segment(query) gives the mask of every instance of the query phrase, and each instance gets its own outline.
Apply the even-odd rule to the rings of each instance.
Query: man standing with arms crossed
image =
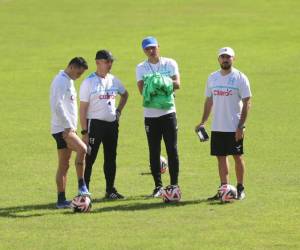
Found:
[[[103,168],[106,181],[106,191],[105,198],[113,200],[118,199],[122,199],[125,197],[119,193],[118,193],[114,185],[116,172],[116,162],[119,120],[122,111],[128,99],[128,93],[120,80],[110,73],[114,59],[114,58],[110,51],[105,50],[101,50],[96,53],[96,71],[83,81],[80,88],[80,120],[82,129],[81,134],[83,135],[82,139],[91,149],[86,158],[85,180],[88,187],[89,187],[90,179],[93,165],[97,157],[98,151],[101,143],[103,143],[104,157],[104,163]],[[116,109],[115,105],[115,100],[118,94],[120,96],[120,100]]]
[[[163,191],[160,168],[161,138],[163,138],[165,144],[168,157],[168,161],[170,177],[170,184],[178,188],[179,161],[177,147],[177,123],[175,103],[173,95],[173,91],[180,88],[180,78],[178,66],[175,60],[168,58],[160,57],[159,45],[155,37],[146,37],[142,42],[142,48],[148,59],[137,65],[136,72],[137,85],[140,93],[143,94],[143,89],[145,86],[145,76],[151,74],[158,74],[169,79],[172,85],[172,103],[171,107],[162,109],[144,106],[144,120],[148,143],[151,172],[155,183],[155,187],[152,193],[152,197],[160,197]]]
[[[88,67],[86,61],[81,57],[74,57],[69,63],[66,69],[59,72],[54,79],[51,86],[50,100],[52,113],[51,128],[52,135],[56,141],[58,154],[58,167],[56,175],[56,180],[58,196],[56,207],[59,208],[65,208],[70,207],[70,201],[66,201],[65,192],[67,177],[67,173],[69,166],[69,161],[73,150],[77,153],[75,162],[78,181],[78,195],[90,195],[84,181],[84,167],[85,155],[87,151],[87,148],[83,141],[77,136],[76,132],[78,119],[77,96],[74,84],[74,80],[78,79]]]
[[[211,140],[211,155],[216,155],[218,162],[219,174],[221,185],[229,184],[229,168],[228,155],[233,155],[235,163],[235,167],[237,182],[237,190],[238,194],[237,199],[241,200],[245,198],[244,185],[244,179],[245,163],[243,159],[243,143],[245,128],[245,124],[250,104],[251,93],[250,86],[248,79],[243,73],[232,67],[235,55],[233,48],[225,47],[219,50],[218,59],[221,69],[211,74],[208,79],[206,87],[206,99],[204,105],[204,110],[201,122],[196,127],[196,131],[206,123],[212,109],[213,113]],[[215,200],[219,199],[218,193],[208,200]]]

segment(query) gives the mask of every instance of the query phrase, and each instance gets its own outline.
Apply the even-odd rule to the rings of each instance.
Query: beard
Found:
[[[232,64],[227,62],[220,64],[221,68],[224,70],[229,70],[231,68]]]

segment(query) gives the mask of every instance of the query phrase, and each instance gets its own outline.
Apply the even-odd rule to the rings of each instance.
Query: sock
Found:
[[[64,202],[66,200],[65,193],[66,192],[58,192],[58,202]]]
[[[82,186],[85,186],[85,182],[83,178],[79,178],[81,179],[78,179],[78,186],[79,190]]]

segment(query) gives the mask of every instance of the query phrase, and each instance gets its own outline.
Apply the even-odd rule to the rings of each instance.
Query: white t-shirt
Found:
[[[220,71],[217,71],[211,74],[208,78],[206,89],[206,97],[213,97],[213,105],[212,109],[213,115],[212,127],[212,131],[229,132],[235,132],[239,122],[242,108],[242,99],[247,97],[251,97],[251,93],[249,81],[247,77],[241,72],[234,68],[232,68],[232,72],[224,76],[222,76]]]
[[[55,77],[51,84],[50,95],[50,102],[52,115],[51,118],[51,133],[53,134],[61,132],[66,128],[71,128],[75,130],[77,129],[78,111],[77,103],[76,98],[77,96],[73,81],[62,69]]]
[[[117,94],[124,94],[126,90],[125,89],[120,80],[111,74],[107,74],[105,78],[102,78],[95,73],[93,73],[85,79],[82,83],[80,89],[80,101],[87,102],[89,103],[87,114],[87,119],[96,119],[111,122],[116,120],[116,112],[115,101]]]
[[[179,76],[179,72],[177,63],[175,60],[168,58],[160,57],[160,61],[158,63],[154,64],[150,63],[146,60],[136,66],[136,77],[137,81],[143,80],[143,76],[146,74],[154,73],[158,72],[162,74],[163,75],[171,77],[176,75]],[[163,110],[162,109],[148,108],[144,107],[144,117],[158,117],[171,113],[176,112],[176,110],[175,105],[169,109]]]

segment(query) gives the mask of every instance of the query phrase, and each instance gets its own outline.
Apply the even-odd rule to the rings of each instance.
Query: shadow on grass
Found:
[[[170,207],[180,207],[188,205],[193,205],[202,203],[208,201],[205,199],[199,199],[197,200],[191,200],[183,201],[176,203],[165,203],[160,200],[158,202],[152,203],[137,203],[139,202],[121,205],[111,206],[95,209],[90,212],[92,213],[99,213],[117,211],[137,211],[154,209],[158,209]]]
[[[0,206],[0,219],[1,217],[12,218],[24,218],[37,217],[47,215],[50,213],[44,210],[50,210],[52,214],[54,210],[55,211],[58,211],[56,207],[56,203],[49,203],[47,204],[27,205],[23,205],[11,207],[1,208]],[[127,199],[121,201],[137,200],[144,199],[143,196],[136,196],[132,197],[128,197]],[[93,199],[92,202],[94,203],[101,202],[113,202],[113,201],[105,199],[106,198],[102,198],[100,199]],[[72,211],[69,209],[61,209],[60,211]]]
[[[95,203],[102,202],[100,203],[107,202],[123,202],[137,200],[146,200],[153,199],[153,196],[147,195],[139,195],[137,196],[128,196],[124,199],[114,200],[108,199],[104,197],[100,198],[92,199],[92,202]]]
[[[41,210],[56,210],[55,203],[49,203],[47,204],[29,205],[21,206],[17,206],[4,208],[0,208],[0,217],[20,218],[25,218],[36,217],[45,215],[45,213],[34,213],[26,214],[24,213],[35,211],[35,212]]]
[[[207,203],[209,205],[225,205],[224,203],[207,201],[207,199],[200,199],[181,201],[177,203],[165,203],[158,199],[153,199],[152,197],[153,203],[142,203],[137,201],[141,200],[150,200],[150,198],[141,194],[140,196],[135,196],[129,197],[123,200],[114,201],[103,198],[99,199],[93,199],[92,202],[95,203],[109,203],[120,202],[126,204],[122,204],[107,206],[100,208],[94,209],[89,213],[101,213],[117,211],[138,211],[155,209],[159,209],[171,207],[181,207],[189,205],[194,205],[203,203]],[[13,218],[28,218],[49,215],[49,211],[44,211],[49,209],[52,215],[54,211],[61,211],[65,214],[74,214],[70,209],[57,210],[54,203],[49,203],[47,204],[29,205],[25,205],[4,208],[0,208],[0,217]],[[137,202],[128,202],[129,201],[135,201]]]

